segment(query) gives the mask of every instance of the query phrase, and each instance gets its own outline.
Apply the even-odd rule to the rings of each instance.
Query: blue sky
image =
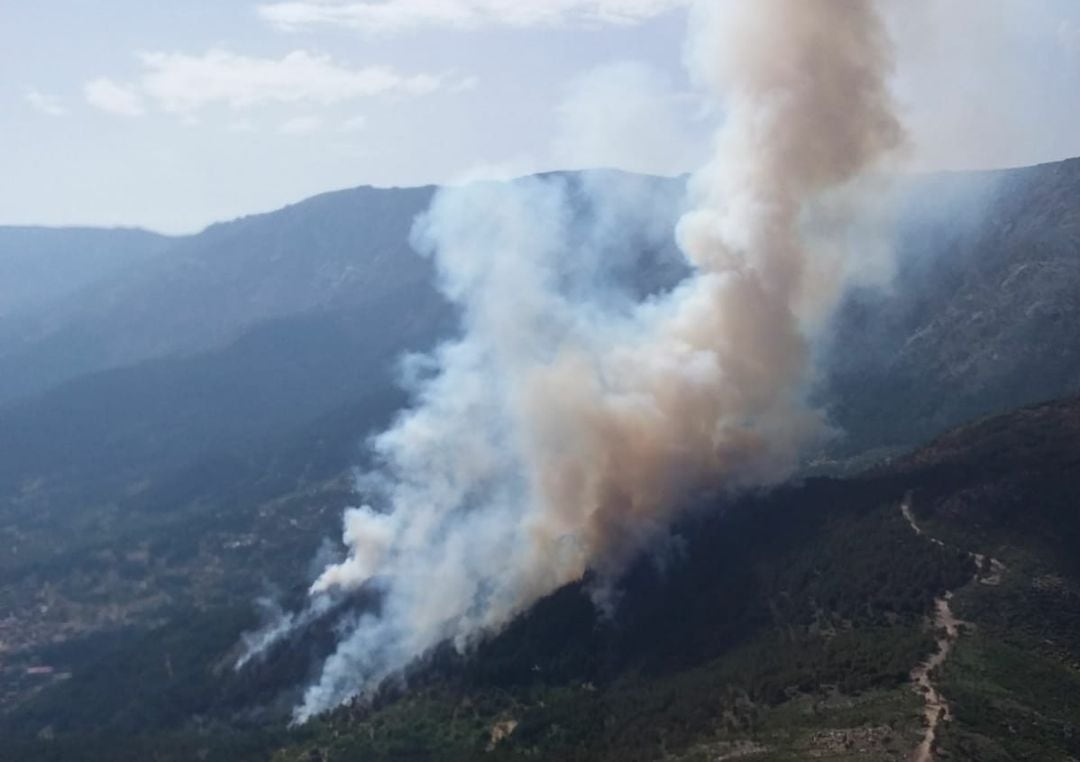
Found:
[[[451,180],[484,169],[508,174],[574,166],[619,165],[630,169],[671,173],[689,170],[704,156],[717,115],[699,99],[681,66],[685,0],[186,0],[0,0],[0,223],[138,225],[171,232],[192,231],[212,221],[277,207],[324,190],[361,184],[407,185]],[[892,21],[899,42],[897,88],[916,138],[911,165],[916,168],[961,168],[1020,164],[1080,154],[1080,4],[1072,0],[910,0]]]

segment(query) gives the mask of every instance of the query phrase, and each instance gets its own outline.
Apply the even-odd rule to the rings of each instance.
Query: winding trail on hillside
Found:
[[[950,705],[933,681],[933,673],[947,661],[960,635],[960,625],[964,623],[954,615],[951,606],[955,591],[949,590],[935,601],[934,622],[935,632],[940,633],[936,640],[937,650],[932,656],[913,670],[911,676],[916,689],[924,696],[926,727],[923,739],[911,757],[912,762],[931,762],[935,759],[934,748],[940,724],[952,719]],[[987,566],[986,556],[969,552],[976,565],[976,573],[971,582],[988,585],[999,585],[1005,565],[995,559],[989,559],[990,573],[984,576],[982,572]],[[909,495],[901,505],[901,513],[916,534],[943,548],[947,547],[944,542],[926,533],[917,523],[911,509],[911,499]]]

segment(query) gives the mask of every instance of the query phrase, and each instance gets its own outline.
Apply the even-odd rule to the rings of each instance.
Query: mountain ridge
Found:
[[[397,353],[428,348],[458,330],[456,313],[435,291],[429,261],[404,248],[421,193],[400,205],[387,196],[345,227],[334,223],[363,197],[331,193],[312,207],[226,224],[165,269],[153,289],[128,311],[123,288],[105,286],[101,322],[79,321],[35,359],[38,378],[0,376],[12,396],[0,408],[0,611],[0,723],[7,742],[0,759],[267,759],[522,759],[704,760],[747,754],[759,759],[903,759],[924,737],[924,700],[911,689],[911,671],[934,653],[933,607],[949,590],[960,625],[954,652],[931,677],[956,716],[940,728],[937,747],[959,760],[1070,759],[1077,756],[1080,607],[1075,473],[1080,464],[1080,401],[1072,397],[995,416],[995,412],[1078,392],[1076,336],[1080,334],[1080,161],[991,176],[953,176],[909,202],[917,206],[899,232],[897,276],[890,289],[856,289],[836,315],[836,341],[824,350],[825,382],[816,399],[848,433],[843,454],[894,453],[886,462],[839,477],[801,479],[767,493],[711,498],[675,528],[670,557],[642,559],[623,582],[621,620],[599,620],[584,583],[559,590],[465,658],[440,648],[407,675],[410,691],[389,683],[373,704],[348,706],[299,730],[284,724],[310,671],[333,645],[336,616],[360,616],[373,597],[351,598],[246,672],[230,670],[243,634],[259,624],[252,600],[269,596],[287,610],[303,605],[313,569],[337,558],[341,511],[356,500],[353,469],[365,465],[361,442],[409,403],[394,377]],[[678,280],[670,246],[642,232],[643,247],[616,263],[634,293],[644,295]],[[997,585],[970,582],[989,575],[970,554],[999,560],[1007,569]],[[162,319],[127,331],[123,317],[155,314]],[[929,537],[914,532],[898,506],[911,495],[911,516]],[[344,269],[362,260],[376,270],[341,279]]]

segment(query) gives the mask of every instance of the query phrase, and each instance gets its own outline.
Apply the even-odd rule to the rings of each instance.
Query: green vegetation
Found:
[[[369,706],[346,707],[299,730],[286,724],[299,692],[334,643],[334,625],[372,601],[360,596],[239,674],[231,668],[241,635],[258,621],[253,600],[268,594],[287,608],[300,605],[319,544],[338,534],[363,433],[382,426],[405,399],[392,380],[394,357],[454,332],[457,320],[432,286],[431,262],[407,250],[408,228],[433,191],[357,189],[168,241],[138,233],[8,231],[0,242],[0,268],[13,272],[0,346],[0,760],[339,760],[704,760],[905,759],[921,738],[923,702],[910,686],[910,671],[936,647],[927,620],[944,590],[957,590],[952,609],[968,624],[936,681],[953,711],[938,740],[943,759],[1076,760],[1080,721],[1080,402],[1070,399],[957,429],[916,453],[851,479],[814,481],[768,494],[714,502],[675,530],[662,565],[645,559],[623,579],[615,618],[597,618],[586,583],[559,590],[466,657],[441,649]],[[900,235],[901,265],[893,294],[861,292],[839,315],[822,398],[847,436],[838,450],[865,466],[881,451],[915,444],[956,422],[1079,387],[1075,185],[1080,161],[993,175],[915,180],[912,205],[948,210],[937,218],[917,208]],[[641,229],[613,260],[612,278],[639,296],[677,283],[684,266],[669,240],[655,242]],[[971,551],[1005,562],[996,584],[974,584]],[[993,225],[939,200],[984,195]],[[673,217],[683,182],[644,180]],[[946,546],[915,536],[895,507],[910,492],[919,524]],[[55,281],[52,264],[78,250],[90,257]]]
[[[974,570],[966,555],[940,548],[914,535],[893,503],[854,505],[836,501],[845,487],[823,481],[735,507],[722,519],[701,520],[689,528],[685,557],[660,573],[646,562],[628,576],[619,612],[613,621],[597,620],[583,590],[569,587],[547,599],[465,660],[444,653],[410,679],[410,690],[400,696],[392,690],[372,708],[346,708],[314,725],[314,739],[282,754],[280,759],[385,759],[556,758],[562,760],[708,758],[707,749],[762,747],[774,759],[802,759],[809,750],[831,759],[854,758],[856,747],[881,759],[904,759],[917,742],[921,703],[908,687],[909,673],[934,647],[923,621],[936,596],[969,580]],[[487,752],[493,729],[512,720],[515,726],[493,757]],[[876,499],[866,486],[862,499]]]
[[[979,585],[968,588],[957,602],[958,614],[974,624],[942,673],[942,688],[953,704],[957,720],[948,727],[941,746],[959,759],[984,760],[1071,760],[1080,755],[1080,600],[1075,581],[1058,577],[1032,576],[1025,571],[1022,564],[1009,569],[1000,586]]]
[[[956,759],[1071,759],[1080,753],[1080,584],[1066,544],[1078,520],[1069,482],[1080,437],[1080,402],[1022,412],[959,432],[908,458],[853,480],[824,479],[706,507],[674,530],[667,557],[642,559],[621,581],[616,616],[601,618],[589,599],[589,581],[559,590],[466,656],[440,649],[407,675],[407,686],[389,683],[371,705],[348,706],[299,729],[287,727],[288,713],[321,657],[333,647],[336,616],[326,618],[245,671],[232,670],[240,635],[257,623],[251,600],[276,583],[286,605],[301,600],[307,565],[321,538],[336,531],[341,509],[352,497],[343,470],[352,456],[350,431],[367,420],[364,409],[324,422],[287,443],[271,444],[244,464],[210,461],[149,486],[122,504],[133,521],[119,543],[106,543],[92,532],[49,563],[8,566],[17,573],[3,594],[14,610],[41,610],[43,633],[50,617],[89,617],[82,628],[55,645],[34,636],[33,621],[15,623],[30,644],[4,663],[6,710],[0,717],[0,760],[389,760],[708,760],[745,754],[761,760],[832,759],[904,760],[921,739],[923,699],[911,689],[910,672],[936,648],[927,620],[938,597],[955,590],[954,609],[968,624],[937,681],[955,717],[944,725],[937,746]],[[909,492],[923,527],[948,541],[940,546],[912,531],[897,507]],[[993,575],[988,561],[977,570],[969,549],[1002,559],[1008,566],[991,585],[971,582]],[[52,666],[52,675],[30,676],[27,666]],[[359,598],[344,605],[341,617],[368,603]],[[102,611],[115,610],[115,620],[91,620]]]

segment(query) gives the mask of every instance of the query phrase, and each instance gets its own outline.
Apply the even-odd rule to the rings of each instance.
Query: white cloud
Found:
[[[57,97],[44,93],[33,88],[29,88],[24,94],[24,98],[27,103],[38,112],[48,116],[57,117],[66,116],[68,112]]]
[[[148,99],[167,112],[189,117],[208,107],[219,106],[240,110],[267,104],[303,104],[327,106],[361,98],[383,95],[418,96],[429,94],[445,86],[453,88],[458,83],[445,81],[445,77],[429,74],[407,75],[385,66],[351,67],[337,63],[330,56],[301,50],[291,52],[280,58],[260,58],[241,55],[217,48],[200,55],[148,51],[138,56],[144,70],[138,79],[127,86],[102,78],[86,85],[87,100],[100,108],[120,114],[135,115],[142,113],[141,99]]]
[[[367,117],[363,115],[356,115],[342,122],[340,129],[343,132],[355,132],[364,130],[367,126]]]
[[[129,87],[117,83],[107,78],[99,78],[85,84],[84,95],[89,104],[101,110],[121,116],[132,117],[140,116],[145,112],[138,94]]]
[[[324,122],[322,118],[312,115],[301,116],[290,119],[282,124],[279,129],[282,134],[293,135],[301,135],[314,133],[322,129]]]
[[[309,103],[329,105],[359,98],[386,94],[423,95],[439,89],[442,84],[440,77],[427,74],[403,75],[391,68],[379,66],[352,68],[338,64],[328,56],[300,50],[292,52],[279,59],[247,57],[222,50],[212,50],[201,56],[172,53],[146,53],[140,57],[146,69],[141,81],[141,89],[165,110],[174,113],[188,113],[215,104],[223,104],[237,110],[268,103]]]
[[[1060,22],[1057,31],[1057,37],[1058,43],[1065,53],[1072,57],[1080,56],[1080,22],[1074,19],[1065,19]]]
[[[517,27],[548,26],[571,24],[637,24],[688,4],[688,0],[289,0],[261,5],[258,10],[262,17],[279,28],[290,30],[313,25],[337,25],[375,33],[395,32],[425,26],[446,26],[466,28],[494,25]]]
[[[257,131],[255,124],[251,120],[245,119],[235,119],[228,124],[227,128],[230,132],[241,133],[253,133]]]

